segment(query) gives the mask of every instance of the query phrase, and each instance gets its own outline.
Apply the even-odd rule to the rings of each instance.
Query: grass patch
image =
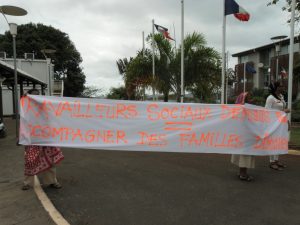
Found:
[[[291,131],[291,135],[290,144],[295,145],[296,145],[300,146],[300,127],[292,127]]]

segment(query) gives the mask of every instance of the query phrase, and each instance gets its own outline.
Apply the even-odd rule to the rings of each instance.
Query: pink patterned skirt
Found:
[[[60,161],[64,159],[64,157],[59,147],[38,146],[28,145],[30,146],[25,146],[25,170],[24,172],[26,176],[32,176],[40,173],[50,168],[54,165],[59,163]]]

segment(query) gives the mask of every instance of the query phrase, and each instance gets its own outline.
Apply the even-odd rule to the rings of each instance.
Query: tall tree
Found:
[[[291,12],[291,10],[292,4],[291,6],[292,0],[272,0],[266,5],[270,6],[271,5],[275,5],[279,2],[281,1],[285,1],[286,2],[285,6],[282,7],[282,10],[285,11]],[[300,1],[296,0],[295,11],[295,22],[299,22],[300,20]],[[290,18],[289,17],[288,22],[290,22]]]
[[[43,59],[45,58],[41,51],[43,49],[53,49],[57,51],[51,55],[51,58],[54,62],[54,71],[56,79],[64,79],[64,96],[68,96],[73,97],[80,96],[84,88],[85,80],[85,76],[80,65],[82,59],[80,54],[75,47],[74,43],[72,42],[67,34],[51,26],[47,26],[42,24],[36,24],[31,23],[18,26],[18,34],[16,39],[17,51],[17,57],[23,57],[24,53],[34,53],[36,59]],[[0,50],[7,52],[8,55],[12,55],[11,36],[7,30],[4,35],[0,35]]]
[[[185,61],[185,84],[188,90],[197,98],[202,102],[210,102],[214,100],[220,86],[220,80],[221,66],[220,55],[217,51],[212,48],[206,46],[206,42],[204,36],[201,34],[195,33],[190,34],[185,38],[184,43],[186,60]]]
[[[184,83],[186,90],[190,91],[196,99],[197,98],[203,102],[209,102],[214,100],[220,86],[220,55],[217,51],[212,48],[206,46],[206,41],[203,35],[199,33],[195,32],[187,35],[184,40],[184,53],[185,57],[184,62]],[[177,101],[179,101],[180,91],[178,88],[182,85],[177,82],[180,82],[180,66],[178,66],[175,78],[177,89]],[[180,57],[181,48],[177,53],[176,59],[177,65],[180,65]]]

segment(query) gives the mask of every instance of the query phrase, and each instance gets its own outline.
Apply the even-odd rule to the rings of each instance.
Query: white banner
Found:
[[[285,113],[251,105],[235,105],[151,102],[106,100],[102,99],[74,98],[28,95],[20,100],[20,132],[19,143],[25,145],[37,145],[97,149],[116,150],[178,152],[201,153],[215,153],[257,155],[286,154],[288,150],[288,143],[287,118]]]

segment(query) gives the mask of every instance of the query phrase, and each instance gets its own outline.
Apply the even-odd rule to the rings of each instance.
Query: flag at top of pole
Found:
[[[233,0],[225,0],[225,16],[232,14],[234,14],[234,15],[238,20],[243,21],[248,21],[250,18],[250,14],[244,9],[240,6]]]
[[[250,14],[240,6],[233,0],[223,0],[223,13],[222,40],[222,72],[221,77],[222,75],[221,92],[221,104],[224,104],[225,90],[225,71],[226,65],[225,60],[226,40],[226,16],[229,15],[234,14],[235,17],[241,21],[248,21],[250,18]]]
[[[165,38],[171,40],[175,41],[170,35],[167,28],[164,27],[160,25],[154,24],[155,27],[158,32],[162,33]]]

